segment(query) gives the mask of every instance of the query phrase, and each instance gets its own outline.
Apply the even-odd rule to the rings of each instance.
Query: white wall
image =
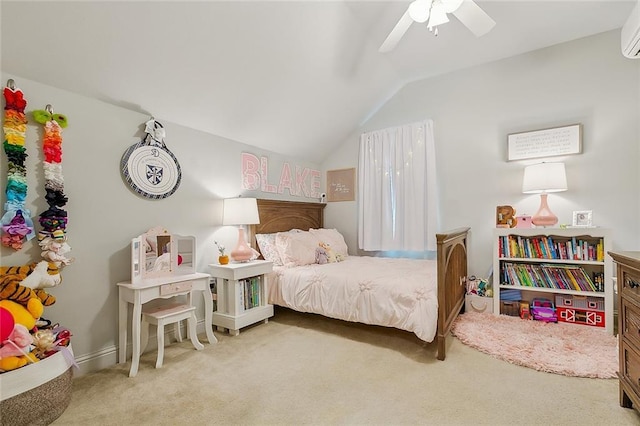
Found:
[[[353,135],[343,142],[341,149],[323,163],[325,169],[357,167],[359,133],[430,118],[434,120],[443,230],[464,226],[471,226],[470,273],[485,277],[492,260],[492,231],[495,226],[495,206],[507,204],[514,206],[518,213],[534,214],[539,204],[539,196],[521,194],[523,168],[527,164],[542,160],[506,162],[507,135],[510,133],[583,123],[583,154],[547,159],[566,162],[569,191],[549,195],[549,204],[561,223],[571,224],[573,210],[592,210],[595,225],[612,229],[613,249],[640,250],[640,62],[624,58],[620,52],[619,30],[598,35],[438,77],[415,82],[404,87]],[[336,227],[344,233],[352,250],[357,246],[357,205],[353,203],[330,203],[326,210],[326,226]]]
[[[117,338],[117,282],[130,280],[130,240],[155,225],[165,226],[172,233],[197,236],[197,271],[207,272],[207,265],[218,257],[212,240],[217,239],[230,248],[237,242],[237,230],[231,227],[221,227],[221,198],[238,196],[241,191],[240,153],[244,151],[269,158],[270,183],[277,183],[283,162],[319,170],[319,165],[284,157],[219,137],[176,125],[162,117],[155,117],[165,126],[167,146],[177,158],[182,168],[182,183],[174,195],[162,200],[150,200],[136,196],[122,180],[119,163],[126,149],[139,141],[149,116],[2,72],[3,83],[12,78],[28,100],[27,113],[51,103],[55,112],[66,114],[70,125],[63,132],[63,172],[68,203],[65,208],[70,216],[66,234],[75,262],[63,270],[63,284],[48,291],[58,299],[54,305],[45,309],[44,317],[69,328],[73,334],[72,341],[76,357],[81,361],[103,356],[104,363],[86,367],[90,369],[114,363]],[[26,162],[28,183],[27,205],[37,224],[37,216],[46,209],[42,160],[42,126],[30,119],[25,146],[29,155]],[[19,252],[1,246],[2,265],[20,265],[41,260],[39,246],[34,238]],[[265,193],[243,191],[245,196],[313,201],[305,198]],[[0,178],[2,205],[5,200],[7,155],[2,154]],[[205,316],[200,305],[198,316],[201,320]]]

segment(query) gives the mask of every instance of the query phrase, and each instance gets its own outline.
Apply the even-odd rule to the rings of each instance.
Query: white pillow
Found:
[[[262,255],[265,260],[273,262],[274,265],[278,266],[282,266],[282,261],[278,252],[276,245],[276,237],[277,233],[272,233],[270,234],[256,234],[256,240],[259,248]]]
[[[283,265],[288,267],[315,264],[315,254],[319,241],[314,235],[306,231],[293,233],[292,232],[278,233],[276,236],[276,246]]]
[[[335,254],[340,255],[344,257],[348,257],[348,248],[345,241],[343,236],[335,229],[330,229],[322,228],[320,229],[310,229],[309,232],[317,238],[319,242],[323,242],[328,244],[334,252]]]

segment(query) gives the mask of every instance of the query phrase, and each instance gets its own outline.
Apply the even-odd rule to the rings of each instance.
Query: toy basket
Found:
[[[71,400],[73,369],[69,362],[62,353],[59,352],[34,364],[28,365],[6,373],[0,374],[0,425],[41,425],[50,424],[65,411]],[[72,355],[72,349],[70,344],[68,348]]]

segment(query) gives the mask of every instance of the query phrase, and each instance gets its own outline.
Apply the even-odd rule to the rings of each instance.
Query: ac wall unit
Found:
[[[621,47],[623,55],[628,58],[640,58],[640,0],[638,2],[631,13],[631,14],[622,28],[621,33]]]

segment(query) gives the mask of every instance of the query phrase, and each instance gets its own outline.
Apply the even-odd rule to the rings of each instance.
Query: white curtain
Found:
[[[360,249],[368,251],[432,251],[436,249],[435,235],[438,223],[435,147],[432,119],[424,121],[362,134],[360,140],[358,191],[359,195],[358,202],[359,213],[358,238]]]

